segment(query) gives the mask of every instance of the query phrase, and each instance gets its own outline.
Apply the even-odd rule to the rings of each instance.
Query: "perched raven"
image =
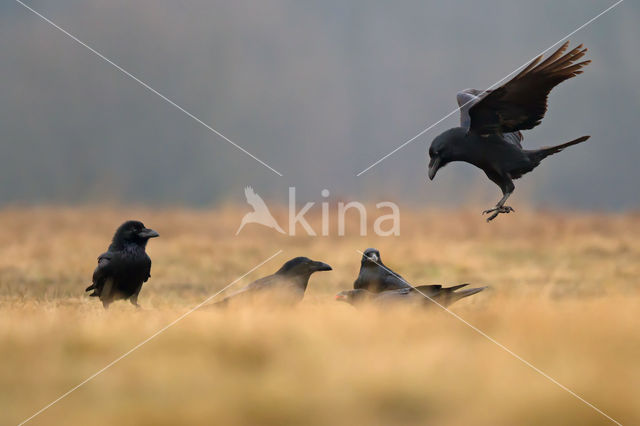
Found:
[[[118,228],[107,251],[98,257],[98,265],[93,274],[93,283],[85,291],[93,290],[92,297],[99,297],[104,307],[108,308],[109,304],[118,299],[127,299],[138,308],[137,299],[143,283],[147,281],[150,276],[151,260],[144,250],[149,239],[160,236],[157,232],[145,227],[140,221],[127,221]]]
[[[285,305],[294,305],[302,300],[310,277],[314,272],[321,271],[328,271],[332,270],[331,266],[325,263],[311,260],[305,257],[297,257],[288,261],[274,274],[259,279],[249,284],[243,288],[233,293],[214,305],[223,306],[231,302],[257,301]]]
[[[474,89],[468,89],[458,94],[458,102],[461,106],[461,126],[447,130],[434,139],[429,149],[430,162],[428,168],[429,179],[433,180],[438,170],[452,161],[463,161],[474,165],[484,171],[488,178],[501,188],[503,196],[493,209],[484,210],[483,214],[491,214],[486,221],[491,221],[501,213],[508,213],[515,210],[511,207],[504,204],[515,188],[513,181],[536,168],[545,157],[557,153],[570,146],[586,141],[590,136],[584,136],[560,145],[531,150],[523,149],[521,145],[522,137],[520,131],[534,128],[541,122],[547,109],[547,99],[551,90],[561,82],[582,73],[582,68],[591,61],[575,62],[585,55],[586,48],[578,47],[563,55],[568,46],[567,41],[554,53],[541,63],[542,56],[537,58],[511,80],[497,89],[482,92]]]
[[[369,248],[364,251],[362,258],[360,270],[357,278],[354,283],[354,289],[362,289],[376,293],[384,291],[408,288],[411,286],[398,274],[397,274],[383,264],[378,250],[374,248]]]
[[[426,285],[386,291],[379,293],[374,293],[364,289],[358,289],[342,291],[336,295],[336,300],[346,302],[355,305],[368,302],[373,302],[377,304],[400,303],[409,303],[430,306],[432,302],[436,302],[445,308],[460,299],[478,293],[487,287],[474,288],[457,291],[469,284],[462,284],[446,288],[439,285]]]

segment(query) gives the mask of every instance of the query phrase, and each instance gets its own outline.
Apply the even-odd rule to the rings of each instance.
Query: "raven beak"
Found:
[[[430,160],[428,168],[428,175],[430,180],[433,180],[440,166],[441,161],[439,157],[435,157]]]
[[[333,268],[329,265],[325,263],[321,262],[315,262],[314,267],[314,271],[331,271],[332,269]]]
[[[344,292],[339,292],[341,293],[336,294],[335,299],[337,301],[346,301],[347,299],[346,293],[345,295]]]
[[[369,256],[368,257],[369,260],[373,262],[377,262],[379,261],[379,257],[374,253]]]
[[[154,230],[149,228],[145,228],[138,233],[139,236],[143,238],[152,238],[159,237],[159,233],[158,233]]]

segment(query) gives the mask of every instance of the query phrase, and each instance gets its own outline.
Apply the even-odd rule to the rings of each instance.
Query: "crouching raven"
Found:
[[[331,266],[325,263],[312,260],[306,257],[296,257],[286,262],[276,273],[259,279],[249,284],[243,288],[231,294],[219,302],[215,303],[216,306],[225,306],[230,302],[246,302],[250,301],[265,304],[288,305],[295,305],[303,299],[310,277],[314,272],[321,271],[332,271]]]
[[[356,306],[362,303],[371,302],[382,305],[393,303],[399,303],[430,306],[434,302],[444,307],[446,307],[459,300],[477,293],[485,289],[486,287],[473,288],[460,290],[469,284],[462,284],[450,287],[443,287],[440,285],[425,285],[412,288],[411,287],[374,293],[364,289],[357,289],[342,291],[335,296],[336,300],[346,302]]]
[[[428,304],[434,301],[445,307],[460,299],[478,293],[487,287],[475,288],[460,290],[469,284],[462,284],[450,287],[443,287],[439,285],[425,285],[414,287],[407,281],[382,263],[380,252],[374,248],[368,248],[363,253],[359,275],[354,283],[354,289],[340,292],[336,296],[336,300],[347,302],[354,305],[364,302],[387,303],[392,302]]]
[[[394,272],[383,264],[380,253],[376,248],[368,248],[363,253],[359,274],[354,283],[354,289],[363,289],[375,293],[383,291],[393,290],[407,288],[411,286],[398,274]]]

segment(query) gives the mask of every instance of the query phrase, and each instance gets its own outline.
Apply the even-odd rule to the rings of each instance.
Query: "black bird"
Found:
[[[541,122],[547,109],[547,99],[551,90],[560,83],[579,74],[590,61],[575,62],[585,55],[586,49],[581,45],[563,55],[568,46],[568,41],[554,53],[541,63],[542,56],[537,58],[511,80],[497,89],[481,92],[474,89],[469,89],[458,94],[458,103],[466,102],[461,107],[461,127],[452,128],[442,133],[434,139],[429,149],[429,178],[433,180],[438,170],[452,161],[463,161],[474,165],[484,171],[488,178],[501,188],[503,195],[494,208],[486,210],[482,214],[491,214],[486,221],[491,221],[501,213],[508,213],[515,210],[511,207],[504,204],[515,188],[513,181],[536,168],[545,157],[557,153],[570,146],[586,141],[590,136],[583,136],[560,145],[531,150],[522,149],[521,142],[523,138],[520,131],[534,128]]]
[[[374,248],[369,248],[364,251],[362,258],[360,270],[357,278],[354,283],[354,289],[362,289],[376,293],[384,291],[408,288],[412,287],[403,278],[384,265],[381,259],[380,252]]]
[[[93,283],[85,291],[93,291],[90,297],[99,297],[106,309],[114,300],[127,299],[138,308],[137,299],[143,283],[150,278],[151,260],[145,251],[148,240],[160,236],[157,232],[152,229],[146,228],[140,221],[127,221],[118,228],[107,251],[98,257],[98,265],[93,274]]]
[[[450,287],[443,287],[440,285],[425,285],[412,288],[405,288],[381,292],[382,293],[374,293],[364,289],[358,289],[342,291],[335,296],[336,300],[346,302],[356,306],[363,303],[372,302],[377,304],[402,303],[407,303],[430,306],[433,302],[437,302],[441,306],[446,307],[459,300],[477,293],[485,289],[486,287],[473,288],[456,291],[468,285],[469,284],[462,284]]]
[[[234,303],[237,301],[258,301],[268,303],[274,303],[284,305],[294,305],[302,300],[311,275],[315,272],[320,271],[331,271],[332,267],[326,263],[315,261],[305,257],[297,257],[288,261],[275,273],[266,277],[261,278],[249,284],[243,288],[233,293],[214,305],[221,306],[226,305],[230,302]]]

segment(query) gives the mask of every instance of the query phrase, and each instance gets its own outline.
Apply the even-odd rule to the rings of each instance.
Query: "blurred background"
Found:
[[[570,38],[573,46],[584,42],[593,61],[584,74],[559,86],[551,94],[549,111],[541,126],[525,134],[526,147],[556,144],[590,133],[591,140],[549,159],[519,182],[511,203],[519,212],[486,225],[479,210],[497,202],[499,190],[481,171],[465,164],[453,164],[427,182],[426,149],[436,135],[459,122],[456,114],[358,178],[357,174],[454,109],[457,90],[488,87],[610,6],[615,0],[524,1],[310,1],[28,0],[29,5],[283,174],[276,175],[16,2],[0,2],[0,424],[17,424],[281,249],[283,253],[244,278],[228,291],[276,271],[286,260],[301,255],[328,262],[335,270],[313,277],[302,304],[288,311],[253,305],[234,311],[202,308],[35,418],[31,424],[159,425],[206,424],[458,425],[610,424],[608,419],[440,310],[358,310],[334,300],[335,293],[353,286],[365,247],[378,247],[386,264],[414,284],[471,284],[490,288],[453,306],[453,311],[621,423],[640,424],[640,339],[640,198],[636,120],[640,110],[639,3],[627,0]],[[311,201],[318,203],[306,217],[317,232],[321,229],[321,189],[330,189],[330,199],[357,199],[369,208],[368,231],[379,214],[373,204],[381,199],[397,202],[402,212],[401,236],[358,236],[359,217],[349,214],[344,238],[336,235],[334,218],[329,237],[310,237],[299,227],[295,239],[255,224],[234,235],[247,208],[243,188],[250,185],[266,199],[279,224],[287,223],[288,186],[295,186],[298,208]],[[146,248],[153,261],[152,276],[141,292],[139,311],[123,301],[106,311],[83,291],[116,226],[129,217],[139,219],[162,234]]]
[[[319,199],[321,189],[329,188],[333,196],[391,200],[426,206],[455,206],[473,201],[489,205],[497,200],[500,191],[476,168],[457,163],[442,171],[435,182],[426,184],[426,148],[436,134],[458,123],[457,113],[359,178],[356,174],[455,108],[455,92],[466,87],[486,88],[608,7],[614,1],[402,1],[254,1],[80,0],[32,1],[28,4],[285,175],[280,178],[18,4],[10,1],[0,4],[0,205],[116,202],[161,205],[208,206],[229,202],[244,203],[243,186],[252,184],[260,195],[286,203],[288,186],[295,186],[310,199]],[[570,38],[573,44],[585,43],[593,63],[579,76],[552,91],[548,115],[539,127],[524,134],[527,148],[559,143],[588,133],[591,141],[548,160],[533,174],[518,182],[513,205],[526,202],[541,207],[595,210],[619,210],[640,208],[637,186],[640,175],[636,162],[640,155],[635,126],[640,106],[638,78],[639,3],[629,1],[622,4]]]

